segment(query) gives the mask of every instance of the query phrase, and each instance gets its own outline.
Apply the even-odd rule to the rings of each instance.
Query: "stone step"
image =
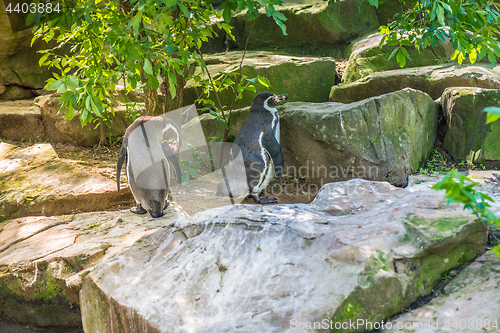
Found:
[[[23,99],[25,100],[7,101],[0,101],[0,139],[5,139],[17,141],[42,141],[69,142],[70,140],[59,131],[55,126],[55,121],[47,117],[42,116],[40,107],[34,103],[33,99]]]
[[[48,216],[114,209],[123,205],[127,207],[133,204],[132,194],[128,188],[118,195],[115,182],[100,175],[87,173],[70,164],[61,161],[50,144],[37,144],[24,149],[5,143],[0,143],[0,221],[25,216],[43,215]]]

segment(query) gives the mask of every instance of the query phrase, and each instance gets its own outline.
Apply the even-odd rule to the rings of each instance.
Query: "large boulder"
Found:
[[[45,67],[41,68],[39,65],[39,60],[42,55],[36,51],[54,46],[54,43],[48,44],[40,38],[31,46],[32,32],[32,27],[27,27],[25,23],[26,15],[22,13],[6,13],[6,5],[11,3],[13,8],[17,2],[1,2],[0,5],[0,100],[10,100],[27,98],[38,95],[38,90],[44,87],[46,80],[52,76],[53,69],[49,70]],[[68,47],[57,50],[57,52],[68,52],[70,45],[66,46]]]
[[[95,266],[105,262],[143,237],[167,226],[180,217],[184,215],[177,205],[173,204],[165,212],[164,218],[153,219],[148,215],[137,215],[128,211],[100,212],[50,217],[27,217],[6,221],[0,224],[0,314],[3,319],[7,318],[19,324],[35,327],[30,332],[39,332],[40,327],[50,327],[52,332],[67,332],[65,328],[81,327],[80,300],[79,294],[82,284],[82,280]],[[28,331],[9,331],[4,332],[29,332]]]
[[[126,189],[119,195],[115,183],[109,179],[99,175],[86,173],[74,166],[60,160],[50,144],[38,144],[24,149],[5,143],[0,143],[0,221],[25,216],[38,216],[43,215],[47,216],[104,210],[132,204],[133,200],[130,190]]]
[[[340,48],[351,40],[362,35],[375,30],[380,26],[375,7],[369,4],[367,0],[345,0],[332,2],[333,6],[329,6],[327,1],[284,1],[284,7],[275,8],[287,18],[285,23],[287,35],[283,35],[280,27],[275,23],[273,18],[262,14],[255,20],[255,24],[245,18],[245,13],[239,14],[232,18],[230,25],[234,27],[232,31],[236,41],[228,40],[229,48],[245,49],[246,44],[248,50],[263,49],[298,49],[306,47],[313,47],[336,46]]]
[[[106,136],[117,137],[122,136],[125,132],[126,128],[132,123],[133,119],[127,115],[127,109],[121,104],[114,108],[114,114],[107,113],[107,123],[100,125],[97,129],[95,123],[88,123],[82,128],[80,118],[80,111],[75,111],[74,117],[70,120],[65,118],[66,108],[60,109],[59,101],[61,94],[55,94],[40,96],[35,99],[35,103],[40,107],[42,117],[50,119],[54,122],[57,130],[75,144],[83,146],[93,146],[99,143],[102,129]]]
[[[489,89],[458,87],[446,89],[441,98],[444,116],[447,124],[447,129],[443,143],[443,148],[456,160],[468,161],[471,163],[481,163],[491,167],[500,167],[500,123],[499,121],[486,125],[486,114],[483,109],[490,106],[500,106],[500,90],[496,89]]]
[[[350,104],[334,103],[310,103],[302,102],[288,103],[279,107],[281,130],[281,145],[285,166],[285,174],[308,178],[320,187],[325,183],[356,178],[362,178],[372,180],[386,180],[396,186],[406,186],[408,175],[417,171],[427,159],[433,146],[436,135],[438,116],[438,105],[427,94],[411,89],[404,89],[399,91]],[[223,124],[218,123],[212,115],[202,115],[199,120],[209,143],[211,137],[223,135]],[[232,124],[230,134],[236,135],[246,118],[249,108],[243,108],[232,113],[231,120]],[[183,126],[183,132],[196,134],[197,122],[192,122]]]
[[[257,93],[268,90],[278,94],[287,94],[290,101],[327,102],[331,86],[335,84],[335,62],[332,58],[310,57],[299,57],[280,55],[260,51],[262,52],[246,52],[241,73],[250,79],[261,75],[269,80],[270,89],[258,83],[254,84]],[[238,73],[243,52],[229,52],[206,57],[207,68],[213,78],[219,73]],[[194,87],[194,82],[189,81],[184,91],[183,105],[191,105],[199,96],[208,97],[202,94],[202,89]],[[255,96],[255,92],[246,91],[241,99],[234,102],[233,108],[238,108],[249,106]],[[224,90],[219,97],[223,106],[230,107],[234,97],[233,91]],[[195,75],[203,75],[199,66],[196,70]],[[212,92],[208,98],[216,102],[215,96]],[[204,78],[209,78],[205,73]]]
[[[365,77],[351,83],[335,85],[331,89],[329,101],[349,103],[399,90],[408,87],[422,91],[428,94],[434,99],[439,98],[445,89],[449,87],[478,87],[492,89],[500,89],[500,67],[486,64],[479,64],[472,66],[462,65],[439,65],[415,68],[409,68],[373,73]]]
[[[329,103],[316,104],[308,103],[288,103],[281,109],[281,144],[284,155],[285,169],[287,173],[309,178],[318,184],[354,178],[361,178],[373,180],[385,180],[396,186],[406,186],[408,175],[417,171],[427,159],[433,146],[436,135],[438,116],[438,106],[427,94],[411,89],[404,89],[399,91],[349,104]]]
[[[405,189],[396,188],[385,182],[357,180],[325,185],[312,204],[289,204],[268,206],[252,205],[235,205],[216,208],[177,220],[173,227],[154,233],[95,269],[84,280],[80,296],[84,331],[89,332],[129,332],[132,326],[135,332],[220,332],[231,331],[254,332],[281,332],[317,328],[332,331],[351,320],[378,323],[413,303],[418,297],[429,294],[445,272],[473,259],[476,255],[483,252],[487,237],[487,228],[458,205],[442,205],[442,193],[428,189],[429,183]],[[357,331],[370,330],[362,326]]]
[[[361,38],[353,42],[351,46],[347,47],[344,51],[344,57],[349,58],[348,64],[341,80],[345,83],[350,83],[376,72],[398,69],[401,69],[394,55],[390,60],[388,59],[395,47],[384,44],[381,49],[379,45],[383,37],[378,32]],[[410,57],[407,61],[406,68],[435,65],[449,62],[454,50],[451,43],[448,41],[435,46],[430,46],[422,50],[418,50],[412,46],[405,47]]]

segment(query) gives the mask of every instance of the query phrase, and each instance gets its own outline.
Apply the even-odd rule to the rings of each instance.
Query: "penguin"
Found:
[[[256,203],[268,204],[269,203],[277,203],[277,198],[260,198],[259,193],[264,190],[273,178],[280,178],[283,173],[283,158],[280,146],[280,128],[278,112],[276,108],[276,104],[287,99],[287,95],[276,95],[270,92],[263,92],[256,95],[250,107],[249,113],[236,138],[234,144],[240,150],[233,148],[230,153],[230,159],[233,160],[241,152],[245,168],[246,184],[243,180],[231,179],[231,175],[236,175],[238,170],[231,170],[231,163],[228,164],[230,176],[219,183],[216,194],[218,196],[246,196],[250,195]]]
[[[117,188],[120,193],[120,177],[122,165],[126,159],[126,170],[130,188],[137,204],[131,211],[136,214],[142,214],[149,213],[154,219],[163,216],[163,211],[168,205],[167,197],[170,183],[170,167],[168,162],[172,163],[177,177],[178,183],[181,184],[181,176],[179,160],[176,154],[180,146],[180,129],[174,122],[167,118],[159,116],[140,116],[126,129],[117,164]]]

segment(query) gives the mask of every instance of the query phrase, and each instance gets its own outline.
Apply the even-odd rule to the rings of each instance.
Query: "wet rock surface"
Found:
[[[179,332],[187,330],[210,332],[233,331],[292,331],[296,323],[329,320],[341,322],[353,316],[373,321],[379,321],[409,305],[421,295],[429,294],[443,272],[471,260],[485,248],[487,229],[458,205],[447,206],[441,202],[442,193],[427,189],[433,182],[428,179],[416,180],[408,189],[399,189],[384,182],[356,180],[325,185],[312,203],[268,206],[238,205],[215,208],[180,219],[170,228],[154,233],[96,269],[84,279],[81,300],[84,329],[89,332],[103,331],[107,327],[134,327],[137,332]]]

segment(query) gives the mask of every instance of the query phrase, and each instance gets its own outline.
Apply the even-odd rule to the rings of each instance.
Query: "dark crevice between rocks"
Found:
[[[0,332],[9,333],[84,333],[83,329],[82,327],[72,328],[50,327],[38,327],[30,325],[21,324],[14,320],[10,319],[3,314],[0,317]]]

